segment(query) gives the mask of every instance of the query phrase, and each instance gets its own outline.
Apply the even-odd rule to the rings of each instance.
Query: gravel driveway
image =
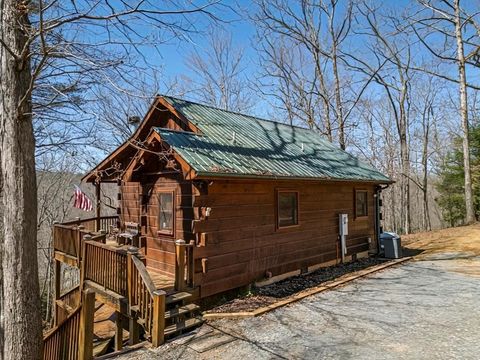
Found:
[[[480,359],[480,257],[470,253],[445,253],[429,256],[420,261],[411,261],[399,266],[390,268],[331,291],[322,293],[257,318],[241,320],[221,320],[208,323],[196,331],[154,350],[142,350],[120,357],[124,359],[332,359]]]

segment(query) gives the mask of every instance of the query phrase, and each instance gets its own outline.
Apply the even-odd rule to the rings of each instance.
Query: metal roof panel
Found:
[[[362,162],[348,153],[336,147],[314,131],[215,108],[175,98],[164,96],[166,100],[201,130],[202,135],[186,132],[173,131],[162,128],[155,128],[162,138],[189,163],[196,172],[205,174],[222,175],[299,178],[309,178],[372,181],[383,183],[391,182],[391,180],[368,164]]]

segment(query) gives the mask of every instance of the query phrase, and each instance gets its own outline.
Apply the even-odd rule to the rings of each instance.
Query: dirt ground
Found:
[[[409,248],[424,251],[415,257],[420,260],[426,257],[430,257],[434,254],[442,253],[443,254],[449,253],[456,254],[460,252],[474,256],[480,255],[480,223],[472,225],[450,228],[429,232],[425,232],[402,236],[402,246]]]

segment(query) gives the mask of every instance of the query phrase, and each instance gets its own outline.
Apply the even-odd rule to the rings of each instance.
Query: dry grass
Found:
[[[472,225],[453,228],[449,228],[435,231],[418,233],[410,235],[406,235],[402,236],[402,245],[411,249],[425,250],[417,257],[421,258],[432,254],[445,253],[470,253],[471,255],[478,256],[480,255],[480,223]]]
[[[472,225],[453,228],[449,228],[441,230],[414,234],[402,237],[402,245],[409,249],[423,251],[415,259],[433,260],[437,259],[444,260],[454,260],[452,261],[447,261],[445,265],[449,270],[466,275],[480,278],[480,223]]]

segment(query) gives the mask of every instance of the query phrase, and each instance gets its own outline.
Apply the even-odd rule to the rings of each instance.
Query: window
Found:
[[[298,225],[298,192],[294,191],[277,191],[277,227],[279,228],[291,226]]]
[[[158,196],[159,204],[158,227],[158,232],[169,235],[173,235],[174,231],[174,194],[173,190],[168,192],[161,192]]]
[[[368,216],[368,192],[365,190],[356,190],[355,193],[355,218]]]

